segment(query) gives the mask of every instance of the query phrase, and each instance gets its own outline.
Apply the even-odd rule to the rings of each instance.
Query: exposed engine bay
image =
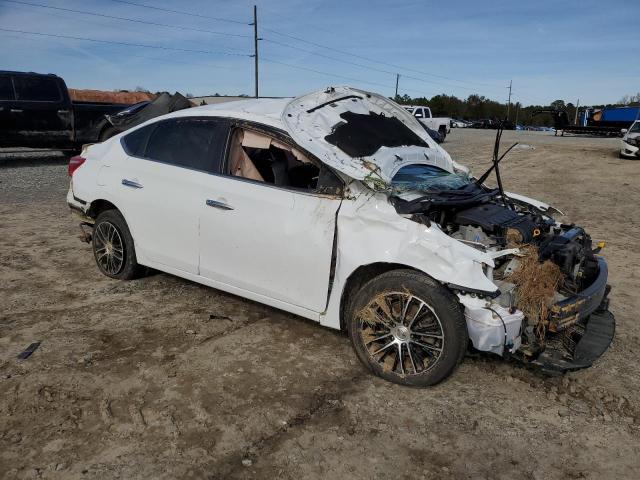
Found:
[[[452,238],[489,254],[494,260],[494,267],[485,266],[485,274],[499,289],[492,294],[474,292],[450,286],[458,295],[464,307],[470,337],[476,349],[506,356],[513,355],[529,362],[543,359],[545,368],[552,371],[558,363],[575,361],[576,345],[582,337],[591,314],[597,310],[605,310],[609,288],[606,284],[606,264],[596,255],[602,246],[593,247],[591,237],[579,226],[557,222],[548,211],[544,211],[529,203],[510,197],[498,188],[490,188],[467,176],[465,172],[447,173],[433,167],[422,166],[410,172],[400,171],[394,186],[396,195],[391,197],[396,210],[417,222],[430,226],[434,224]],[[545,357],[550,355],[555,359],[550,363]]]

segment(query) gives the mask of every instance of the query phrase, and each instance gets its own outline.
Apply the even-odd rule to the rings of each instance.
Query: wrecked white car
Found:
[[[587,367],[608,348],[616,322],[607,309],[607,266],[582,228],[555,222],[549,205],[483,185],[487,175],[476,179],[432,140],[413,115],[385,97],[348,87],[335,87],[291,100],[255,99],[182,110],[149,121],[102,143],[90,146],[70,161],[68,204],[82,216],[86,241],[91,241],[98,268],[113,279],[133,279],[150,267],[315,320],[324,326],[347,331],[360,360],[377,375],[402,385],[432,386],[450,375],[470,348],[520,360],[556,372]]]

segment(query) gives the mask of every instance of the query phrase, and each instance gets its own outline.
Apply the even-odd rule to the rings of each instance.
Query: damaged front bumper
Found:
[[[538,366],[547,373],[561,373],[578,370],[590,367],[607,350],[615,335],[615,318],[609,310],[599,308],[586,319],[568,331],[559,334],[560,338],[548,343],[545,349],[531,364]]]
[[[477,350],[517,359],[528,365],[536,367],[547,373],[556,374],[589,367],[607,350],[614,337],[615,329],[615,317],[608,311],[609,301],[608,296],[611,289],[607,283],[608,277],[607,263],[600,257],[596,257],[598,262],[598,275],[590,285],[579,293],[556,303],[549,310],[547,330],[544,340],[540,341],[537,337],[532,326],[527,327],[526,319],[520,310],[500,304],[497,299],[492,300],[490,296],[481,297],[460,292],[456,292],[460,301],[465,308],[465,316],[470,339]]]
[[[624,140],[622,142],[622,146],[619,154],[623,157],[633,159],[640,159],[640,136],[628,141]]]
[[[549,317],[549,333],[544,351],[529,362],[540,367],[545,371],[551,373],[560,373],[589,367],[607,350],[613,339],[615,332],[615,319],[612,313],[608,310],[609,304],[608,296],[611,289],[607,283],[608,275],[607,263],[602,258],[598,257],[599,272],[597,277],[591,285],[578,294],[555,304],[551,307]]]
[[[557,303],[550,308],[549,321],[549,330],[553,332],[559,332],[583,319],[587,318],[590,314],[598,309],[603,302],[606,302],[605,309],[609,306],[607,297],[611,287],[607,286],[608,274],[608,268],[606,263],[603,258],[598,257],[598,275],[591,285],[578,294]]]

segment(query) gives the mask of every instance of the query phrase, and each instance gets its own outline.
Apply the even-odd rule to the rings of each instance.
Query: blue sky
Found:
[[[0,30],[0,68],[55,73],[65,78],[70,88],[131,89],[140,86],[153,90],[168,90],[195,94],[253,94],[253,45],[251,21],[253,3],[258,5],[261,62],[260,94],[274,96],[293,96],[333,84],[348,84],[393,96],[396,72],[401,75],[399,92],[415,96],[445,93],[465,97],[474,92],[505,102],[509,80],[513,80],[513,99],[528,104],[545,104],[557,99],[588,104],[615,102],[624,95],[640,92],[640,62],[637,49],[640,44],[640,0],[532,1],[528,2],[460,0],[438,1],[351,1],[289,0],[275,1],[135,0],[131,2],[245,22],[231,23],[155,10],[110,0],[20,0],[25,2],[173,25],[169,28],[25,5],[0,0],[0,28],[207,52],[183,52],[14,33]],[[352,56],[283,36],[288,34],[333,49],[350,52]],[[218,35],[191,29],[216,31]]]

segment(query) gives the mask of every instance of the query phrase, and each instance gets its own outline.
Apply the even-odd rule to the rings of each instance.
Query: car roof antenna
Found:
[[[494,147],[491,167],[479,178],[475,181],[477,185],[481,185],[488,177],[493,170],[495,170],[496,178],[498,186],[498,189],[504,204],[510,208],[514,208],[507,202],[501,178],[499,167],[500,162],[514,147],[518,145],[518,141],[510,147],[498,158],[501,138],[504,128],[504,121],[500,121],[498,126]]]

